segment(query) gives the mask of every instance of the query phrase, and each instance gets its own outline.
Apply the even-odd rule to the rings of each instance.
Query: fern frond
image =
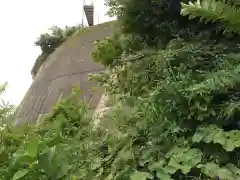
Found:
[[[223,104],[222,115],[224,117],[229,118],[233,116],[235,112],[239,112],[240,110],[240,101],[232,101],[234,100],[230,101],[226,103]]]
[[[182,3],[181,2],[182,7],[181,14],[184,16],[189,16],[189,19],[200,18],[200,21],[205,23],[212,22],[219,22],[224,32],[231,32],[240,33],[240,9],[229,4],[224,0],[196,0],[198,1],[194,3],[190,2],[188,4]]]
[[[240,78],[239,73],[239,66],[237,66],[232,69],[227,71],[225,70],[220,70],[216,72],[212,73],[209,73],[205,75],[205,80],[198,84],[195,84],[188,88],[188,90],[193,92],[197,94],[203,93],[207,93],[213,91],[219,91],[222,89],[227,88],[231,88],[235,86],[239,81]]]

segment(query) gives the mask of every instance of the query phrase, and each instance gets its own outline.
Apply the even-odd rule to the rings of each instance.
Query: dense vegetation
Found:
[[[9,103],[4,101],[1,97],[3,95],[7,88],[8,84],[7,82],[1,85],[0,86],[0,130],[3,124],[11,124],[13,120],[14,116],[15,106],[14,106]]]
[[[95,179],[106,180],[137,180],[158,179],[163,180],[178,179],[213,179],[236,180],[240,179],[240,168],[239,159],[240,153],[239,90],[240,86],[239,21],[240,13],[238,1],[227,1],[205,0],[193,2],[184,1],[180,7],[180,2],[169,0],[152,1],[144,0],[109,0],[111,7],[110,12],[118,14],[121,31],[114,36],[98,43],[96,50],[92,55],[95,60],[105,65],[106,71],[91,78],[105,87],[108,95],[115,100],[109,111],[102,117],[100,125],[96,127],[85,103],[77,100],[78,91],[74,90],[71,96],[57,104],[50,115],[45,119],[44,124],[38,127],[28,127],[24,126],[16,128],[7,126],[1,131],[2,143],[0,154],[0,175],[4,180],[15,179],[31,180],[36,179],[45,180],[68,179],[91,180]]]
[[[54,26],[48,30],[50,30],[50,32],[48,33],[41,34],[37,41],[36,40],[35,45],[40,47],[42,52],[37,58],[31,71],[31,73],[34,77],[36,75],[38,71],[41,66],[52,52],[56,50],[62,43],[66,41],[66,39],[72,35],[77,31],[83,27],[80,25],[76,26],[69,27],[67,25],[66,27],[62,29],[56,26]]]

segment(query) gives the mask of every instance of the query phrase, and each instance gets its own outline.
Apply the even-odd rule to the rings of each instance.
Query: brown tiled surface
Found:
[[[33,122],[35,123],[39,115],[40,114],[44,114],[50,111],[53,105],[56,103],[60,96],[64,97],[70,94],[73,85],[78,85],[83,92],[82,98],[86,99],[89,103],[91,109],[94,109],[97,105],[101,97],[102,93],[98,88],[95,92],[91,91],[92,88],[97,86],[96,84],[88,80],[88,74],[101,71],[104,68],[101,65],[94,62],[89,54],[94,50],[93,44],[95,40],[100,40],[108,36],[111,36],[114,30],[113,24],[109,23],[105,26],[98,26],[102,28],[96,28],[96,31],[92,30],[81,35],[76,35],[72,37],[54,52],[49,58],[46,63],[42,66],[29,89],[21,103],[17,112],[17,118],[22,119],[26,122]]]

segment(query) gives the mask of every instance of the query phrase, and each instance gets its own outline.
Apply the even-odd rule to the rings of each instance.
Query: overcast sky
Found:
[[[6,93],[4,95],[4,99],[16,105],[20,102],[31,84],[32,81],[31,76],[31,69],[37,57],[41,52],[39,48],[34,46],[34,42],[40,34],[46,32],[48,28],[54,25],[61,27],[79,24],[82,22],[82,4],[83,0],[7,0],[5,1],[0,1],[0,20],[1,24],[0,29],[0,84],[8,81],[9,86]],[[96,13],[95,19],[101,23],[112,19],[106,16],[107,9],[104,5],[104,0],[95,0],[96,8],[97,12]]]

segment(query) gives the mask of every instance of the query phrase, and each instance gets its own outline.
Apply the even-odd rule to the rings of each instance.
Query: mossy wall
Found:
[[[113,34],[115,25],[115,21],[106,23],[83,29],[78,32],[71,37],[55,51],[50,55],[44,64],[43,64],[34,78],[33,82],[18,108],[16,116],[23,122],[31,122],[35,123],[39,116],[40,115],[48,113],[56,102],[61,98],[65,97],[71,93],[72,86],[75,85],[79,86],[83,93],[81,98],[86,99],[89,104],[91,109],[95,109],[101,97],[102,93],[98,87],[96,90],[97,85],[87,79],[90,73],[99,72],[103,70],[103,66],[94,62],[90,55],[94,48],[94,41],[103,39]]]

